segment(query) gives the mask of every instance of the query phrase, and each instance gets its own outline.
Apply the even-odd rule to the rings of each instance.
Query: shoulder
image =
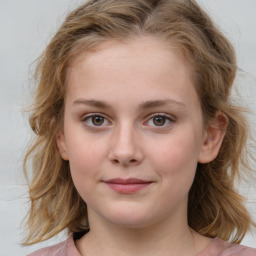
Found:
[[[40,249],[28,255],[29,256],[41,256],[52,255],[57,256],[66,255],[62,253],[66,246],[65,243],[67,242],[63,241],[65,242],[62,242],[58,244],[51,246]]]
[[[226,249],[219,255],[222,256],[256,256],[256,249],[254,248],[250,248],[242,245],[234,244],[230,246],[231,247]]]
[[[76,247],[73,239],[73,235],[70,235],[67,240],[52,246],[46,247],[38,250],[28,255],[29,256],[64,256],[68,255],[77,256],[81,256]]]
[[[233,244],[222,240],[218,238],[214,238],[208,247],[197,256],[256,256],[256,249],[251,248],[241,245],[237,244]]]

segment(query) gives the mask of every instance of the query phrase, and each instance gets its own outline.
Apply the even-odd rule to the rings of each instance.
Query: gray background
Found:
[[[24,255],[36,249],[63,239],[62,235],[45,243],[24,248],[20,244],[22,236],[21,222],[26,212],[27,190],[22,174],[22,162],[25,146],[30,137],[30,132],[28,127],[27,114],[22,113],[22,109],[31,102],[29,92],[33,83],[32,78],[34,67],[34,61],[43,50],[67,13],[83,1],[73,0],[0,0],[0,256],[14,255]],[[238,100],[254,111],[256,107],[255,101],[256,95],[256,0],[201,0],[197,2],[202,4],[235,46],[238,57],[238,65],[243,70],[236,81],[242,97]],[[256,189],[254,183],[249,186],[245,184],[239,186],[242,192],[248,199],[247,204],[251,212],[255,217],[256,207]],[[254,230],[254,234],[248,234],[242,243],[256,248],[256,235]],[[256,121],[255,114],[249,120],[254,128]]]

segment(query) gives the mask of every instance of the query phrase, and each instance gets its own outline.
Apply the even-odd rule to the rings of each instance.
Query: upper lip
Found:
[[[118,184],[141,184],[152,183],[152,181],[143,180],[135,178],[130,178],[126,179],[120,178],[115,178],[113,179],[106,180],[103,182],[107,183]]]

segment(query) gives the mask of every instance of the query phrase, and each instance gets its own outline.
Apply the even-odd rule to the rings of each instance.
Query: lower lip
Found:
[[[139,191],[149,186],[152,183],[142,183],[124,184],[108,183],[104,183],[106,184],[113,190],[119,193],[126,194],[131,194]]]

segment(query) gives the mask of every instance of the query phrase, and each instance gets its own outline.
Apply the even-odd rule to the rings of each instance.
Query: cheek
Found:
[[[92,181],[97,179],[103,162],[106,157],[106,149],[103,142],[87,137],[80,133],[80,134],[73,133],[71,137],[68,137],[67,143],[69,159],[70,169],[73,181],[79,193],[83,194],[91,188],[93,184]]]
[[[70,166],[70,170],[73,182],[78,192],[84,201],[87,203],[93,195],[92,192],[93,190],[94,192],[95,182],[98,178],[97,179],[98,175],[99,166],[97,163],[97,157],[89,148],[83,149],[81,149],[81,147],[76,150],[72,151],[69,162]]]
[[[75,127],[71,126],[67,128],[66,136],[67,140],[67,148],[70,162],[74,167],[79,167],[79,169],[83,168],[87,170],[94,169],[90,167],[92,167],[96,164],[100,162],[102,158],[106,156],[106,146],[107,144],[104,138],[100,137],[95,134],[90,134],[87,132],[85,132],[83,127]]]
[[[177,133],[177,134],[168,140],[159,144],[159,145],[155,144],[155,151],[150,158],[154,159],[152,165],[155,165],[155,169],[159,172],[160,177],[163,177],[163,181],[167,182],[172,186],[179,186],[182,184],[187,187],[190,187],[193,181],[197,165],[197,161],[199,152],[199,144],[195,140],[193,135],[188,133],[187,135]]]

